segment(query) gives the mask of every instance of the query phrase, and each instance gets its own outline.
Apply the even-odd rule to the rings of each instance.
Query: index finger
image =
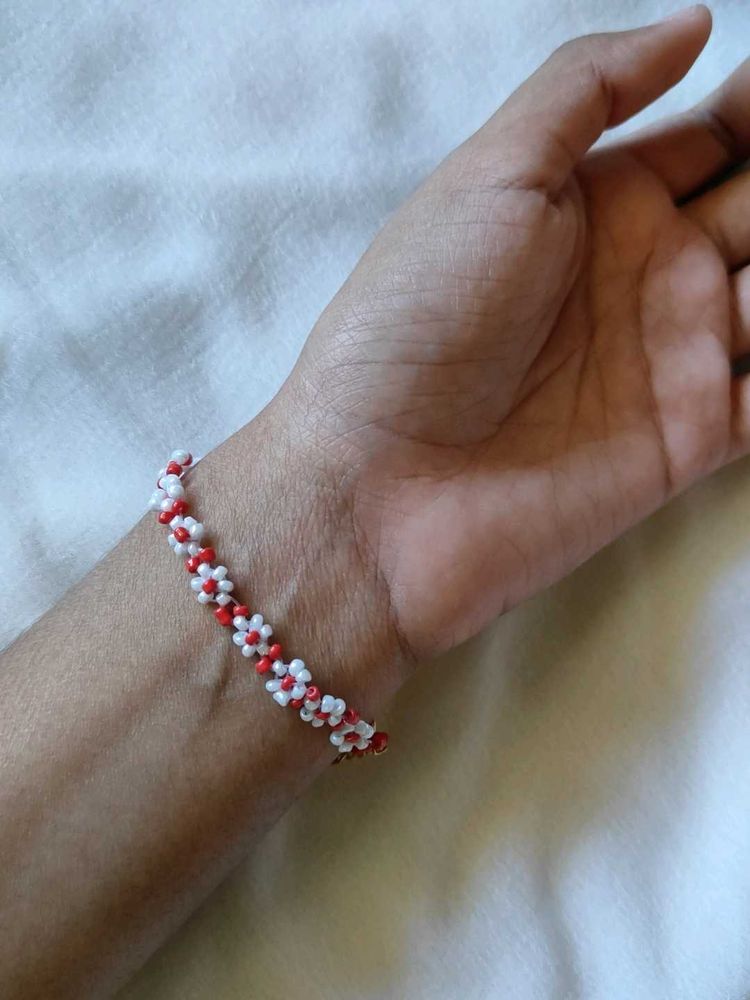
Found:
[[[685,199],[724,172],[741,163],[750,156],[750,58],[748,58],[712,93],[692,109],[656,125],[648,127],[615,144],[614,148],[630,151],[660,176],[676,200]]]

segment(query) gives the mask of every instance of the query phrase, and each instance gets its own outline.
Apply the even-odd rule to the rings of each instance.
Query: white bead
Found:
[[[277,677],[282,677],[286,676],[287,672],[287,665],[280,660],[276,660],[278,661],[274,661],[271,668]]]
[[[297,677],[299,673],[305,669],[305,665],[303,661],[299,659],[293,659],[289,664],[289,672],[292,676]]]
[[[247,619],[243,616],[238,615],[233,618],[233,624],[235,628],[244,632],[248,631],[248,627],[249,627]]]
[[[254,614],[250,620],[250,626],[251,630],[260,631],[263,625],[264,621],[262,614]]]
[[[197,596],[198,602],[205,604],[210,603],[212,599],[211,595],[201,591]]]
[[[268,639],[273,634],[273,630],[271,626],[265,623],[260,629],[260,634],[263,639]]]
[[[184,517],[184,527],[189,528],[194,524],[198,523],[195,518],[191,516]]]
[[[149,503],[149,508],[153,510],[164,509],[160,506],[165,499],[166,495],[164,490],[158,487],[152,494]]]
[[[218,588],[221,592],[228,593],[234,589],[234,585],[232,581],[227,579],[221,579],[218,584]]]
[[[321,702],[321,711],[327,714],[332,712],[335,704],[335,699],[330,695],[324,695]]]
[[[177,540],[173,534],[169,534],[171,535],[168,535],[168,543],[174,550],[174,547],[178,544]]]
[[[173,461],[181,465],[183,465],[188,461],[189,457],[189,453],[183,450],[177,450],[173,451],[170,456],[170,461]]]
[[[341,721],[341,717],[333,714],[328,717],[327,722],[330,727],[335,727]]]
[[[183,522],[183,518],[179,515],[175,515],[169,523],[169,527],[174,531],[178,527],[182,526]]]
[[[221,606],[225,606],[230,603],[231,599],[228,593],[219,592],[215,598],[216,602]]]
[[[343,715],[346,710],[346,704],[344,700],[340,698],[336,698],[334,704],[332,711],[334,715],[335,714],[339,716]]]
[[[311,725],[316,728],[322,727],[325,723],[323,719],[316,718],[314,717],[311,721]]]
[[[353,744],[347,742],[343,742],[340,747],[340,752],[349,752],[353,749]]]
[[[211,576],[212,569],[209,563],[204,562],[199,565],[197,572],[204,580]]]
[[[305,708],[313,712],[317,711],[320,705],[320,700],[314,700],[306,699],[304,704]]]
[[[196,542],[188,542],[188,551],[191,556],[197,556],[201,549],[200,545]]]
[[[340,746],[344,741],[344,735],[341,731],[330,733],[329,739],[331,743],[335,746]]]
[[[254,655],[255,651],[255,647],[246,644],[241,648],[242,655],[249,658]]]
[[[269,644],[261,642],[256,647],[258,652],[262,657],[268,654],[270,649]]]
[[[287,706],[290,700],[290,695],[288,691],[279,690],[273,694],[273,697],[276,702],[283,707]]]
[[[237,646],[241,646],[245,645],[245,633],[242,631],[237,631],[233,633],[232,640]],[[237,619],[235,619],[236,624]]]
[[[364,720],[360,720],[356,725],[354,729],[360,736],[369,741],[374,733],[374,727]]]
[[[305,669],[305,670],[299,672],[297,676],[298,680],[303,683],[308,684],[312,681],[312,676],[309,670]]]
[[[218,581],[226,578],[227,574],[227,566],[220,565],[213,568],[211,576]]]
[[[178,499],[184,497],[185,491],[181,483],[179,481],[176,483],[172,483],[166,488],[167,495],[173,499]]]
[[[204,532],[204,527],[202,523],[197,522],[188,528],[191,538],[196,541],[200,541],[202,539]]]
[[[265,682],[265,686],[266,690],[272,693],[281,690],[281,681],[277,679],[270,679]]]
[[[187,548],[186,544],[182,543],[177,543],[174,547],[174,553],[181,556],[187,554]]]
[[[292,696],[295,700],[303,698],[306,692],[306,686],[303,684],[296,684],[292,689]]]
[[[165,474],[160,477],[161,481],[161,488],[168,492],[168,488],[169,486],[180,482],[180,477],[173,473]]]
[[[202,591],[203,581],[200,577],[196,576],[192,576],[190,583],[191,588],[195,591]]]
[[[306,722],[310,722],[314,717],[314,713],[308,709],[304,707],[300,709],[299,714],[301,719]]]

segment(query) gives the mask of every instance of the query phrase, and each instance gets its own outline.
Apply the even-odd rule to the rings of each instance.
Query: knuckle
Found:
[[[598,50],[603,36],[594,32],[569,39],[558,47],[553,55],[563,61],[580,61],[584,62],[590,60]]]

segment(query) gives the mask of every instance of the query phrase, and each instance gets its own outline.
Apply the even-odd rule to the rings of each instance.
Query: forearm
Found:
[[[241,857],[243,853],[336,754],[324,734],[303,725],[294,712],[280,710],[208,610],[195,603],[180,559],[171,554],[153,516],[148,516],[51,611],[0,658],[0,857],[3,871],[0,900],[5,932],[0,937],[0,991],[5,996],[88,996],[107,989],[137,966]],[[341,492],[272,407],[193,469],[190,488],[198,516],[206,522],[220,560],[229,566],[239,595],[274,621],[290,655],[300,655],[315,667],[315,677],[371,714],[404,677],[408,666],[389,622],[387,597],[357,546]]]

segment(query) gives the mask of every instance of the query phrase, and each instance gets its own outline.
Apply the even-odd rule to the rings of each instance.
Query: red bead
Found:
[[[318,719],[327,719],[328,717],[331,713],[329,712],[321,712],[319,708],[318,710],[315,714],[315,718]]]
[[[203,593],[211,594],[215,593],[218,588],[218,583],[214,578],[209,578],[205,580],[202,586]]]
[[[192,556],[185,560],[185,567],[189,573],[196,573],[200,564],[200,561],[197,556]]]
[[[178,499],[173,502],[172,507],[172,513],[176,515],[182,515],[188,512],[188,505],[186,501],[182,499]]]
[[[347,708],[342,717],[342,721],[348,725],[355,726],[360,720],[360,715],[354,708]]]
[[[286,675],[281,682],[281,690],[286,691],[291,690],[295,686],[296,682],[294,677],[290,675]]]
[[[247,633],[246,639],[246,643],[250,645],[257,645],[260,641],[261,638],[260,633],[256,630],[252,630]]]
[[[188,540],[190,536],[189,531],[183,527],[178,527],[174,529],[174,537],[178,542],[182,543]]]
[[[273,661],[282,659],[282,648],[280,644],[276,643],[270,647],[269,651],[269,655]]]
[[[161,511],[158,515],[157,519],[160,524],[164,525],[169,523],[173,518],[174,514],[170,511]]]
[[[330,727],[332,731],[336,731],[342,729],[345,724],[343,718],[334,726]]]
[[[375,753],[381,753],[387,749],[389,737],[388,738],[388,733],[381,731],[376,731],[371,738],[370,743],[370,749]]]
[[[182,471],[182,467],[178,463],[174,461],[170,461],[166,468],[166,474],[171,475],[179,475]]]
[[[269,657],[263,657],[258,660],[255,666],[256,672],[260,675],[267,673],[271,669],[272,663]]]
[[[354,732],[350,732],[345,735],[345,741],[351,743],[355,743],[359,741],[360,737],[358,733]]]
[[[249,608],[244,605],[235,605],[234,610],[234,615],[237,616],[246,617],[249,612]]]
[[[321,697],[320,689],[316,685],[312,685],[307,688],[306,694],[306,698],[311,701],[319,701]]]
[[[210,547],[207,547],[200,550],[198,554],[198,558],[201,563],[212,562],[216,558],[216,554],[214,549]]]
[[[289,703],[291,707],[295,709],[301,709],[304,703],[304,698],[300,699],[291,699]]]
[[[214,616],[221,626],[231,626],[233,617],[231,611],[225,606],[217,608],[214,612]]]

